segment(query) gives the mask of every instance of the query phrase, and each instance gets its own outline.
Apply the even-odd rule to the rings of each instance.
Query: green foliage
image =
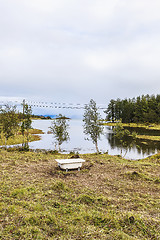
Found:
[[[25,104],[24,107],[24,115],[23,124],[23,128],[28,131],[31,127],[32,120],[31,119],[32,111],[31,106],[30,106],[27,104]]]
[[[23,136],[24,136],[26,131],[26,142],[24,137],[24,141],[22,145],[22,146],[28,148],[29,146],[28,147],[29,137],[29,130],[31,129],[32,119],[31,121],[32,111],[31,106],[30,106],[27,104],[25,104],[25,100],[22,105],[23,105],[23,115],[22,115],[23,117],[21,127],[21,131]]]
[[[140,98],[140,96],[136,98],[120,100],[120,99],[115,100],[111,99],[106,111],[105,112],[107,115],[107,120],[114,122],[116,120],[120,120],[121,118],[123,123],[145,123],[143,122],[150,123],[160,123],[160,95],[154,96],[156,95],[150,95],[152,96],[146,95],[142,95]]]
[[[31,131],[31,122],[32,124],[31,117],[32,111],[30,106],[29,106],[23,102],[23,113],[19,112],[16,111],[16,106],[12,106],[6,105],[3,109],[1,106],[0,111],[0,139],[0,145],[9,145],[18,144],[22,143],[22,148],[23,146],[24,150],[28,150],[29,149],[28,142],[31,141],[35,141],[40,139],[40,137],[36,135],[32,135],[36,132],[35,131]]]
[[[84,133],[89,136],[93,143],[94,144],[95,144],[97,152],[99,152],[98,147],[98,140],[103,131],[103,126],[101,125],[100,124],[101,117],[99,113],[98,114],[98,109],[97,109],[95,101],[91,99],[89,104],[85,106],[85,110],[83,118],[84,126],[83,124],[84,129]]]
[[[61,144],[65,141],[68,141],[69,139],[69,135],[68,131],[69,125],[66,118],[60,114],[59,113],[59,117],[56,119],[52,121],[51,126],[52,127],[49,127],[52,133],[53,134],[56,141],[57,144],[58,142],[59,150],[60,152],[60,148]]]
[[[14,136],[14,135],[17,130],[19,126],[19,121],[18,116],[16,110],[16,106],[13,106],[5,105],[5,108],[0,107],[0,117],[1,131],[7,141],[9,137]],[[5,143],[6,145],[6,141],[5,140]]]
[[[115,100],[111,99],[109,105],[108,103],[108,107],[106,111],[104,112],[108,114],[107,117],[107,118],[113,122],[116,121],[114,120],[119,118],[115,115],[118,111],[118,103],[117,106],[117,111],[115,111]]]
[[[128,130],[124,129],[123,125],[121,120],[117,122],[115,127],[114,130],[115,136],[120,139],[123,140],[124,137],[129,136],[130,132]]]
[[[129,147],[132,147],[136,140],[137,133],[135,131],[132,133],[128,130],[123,127],[122,120],[120,119],[121,120],[117,122],[115,127],[113,131],[114,131],[115,135],[115,138],[119,139],[120,142],[122,147],[126,148],[126,151],[125,156]],[[128,138],[130,138],[130,141],[128,141]]]

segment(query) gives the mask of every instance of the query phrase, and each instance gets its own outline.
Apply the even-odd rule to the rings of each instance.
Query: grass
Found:
[[[146,129],[159,130],[160,130],[160,124],[154,124],[156,123],[151,124],[145,123],[147,124],[142,123],[144,124],[138,123],[123,123],[123,126],[126,127],[136,127],[137,129],[137,127]],[[109,122],[107,123],[102,123],[105,125],[112,126],[116,126],[116,123]]]
[[[146,140],[159,141],[160,141],[160,136],[156,136],[144,135],[137,135],[138,140],[139,139]]]
[[[8,145],[14,145],[23,143],[23,136],[20,131],[13,136],[8,139],[6,143]],[[35,134],[43,134],[43,131],[38,129],[30,129],[29,132],[29,142],[36,141],[38,141],[42,138],[39,136]],[[0,141],[0,146],[5,145],[5,139],[2,133],[1,132]]]
[[[160,200],[159,196],[160,190],[160,154],[138,161],[130,161],[118,156],[110,156],[106,154],[101,155],[93,154],[89,154],[79,155],[87,161],[83,165],[81,171],[72,170],[67,172],[60,170],[57,166],[55,159],[60,158],[70,158],[72,155],[55,154],[48,152],[21,152],[15,151],[9,152],[1,148],[0,153],[0,239],[4,240],[37,239],[61,239],[69,240],[74,239],[78,240],[83,239],[122,239],[127,240],[142,239],[160,239]]]
[[[137,123],[139,124],[135,123],[123,123],[123,127],[141,128],[145,129],[156,130],[160,130],[160,124],[143,124]],[[147,140],[156,141],[160,141],[160,136],[145,135],[141,135],[137,134],[136,138],[138,139]],[[103,125],[114,126],[116,126],[116,123],[103,123]]]

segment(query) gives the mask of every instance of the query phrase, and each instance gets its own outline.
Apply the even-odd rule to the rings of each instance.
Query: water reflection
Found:
[[[132,144],[132,147],[130,147],[129,146],[128,151],[133,151],[140,155],[147,156],[151,155],[157,152],[160,148],[160,143],[159,141],[155,141],[144,139],[136,139],[135,143]],[[113,130],[114,127],[111,127],[107,127],[108,131],[107,136],[106,136],[111,147],[111,148],[115,149],[116,148],[122,148],[120,140],[114,137]],[[135,131],[140,135],[147,135],[154,136],[152,135],[158,136],[160,135],[160,131],[156,130],[147,129],[141,128],[137,128],[125,127],[131,132]],[[132,137],[128,137],[124,140],[126,141],[128,146],[132,143]],[[123,152],[125,151],[123,147]],[[110,132],[109,129],[110,128]]]
[[[96,152],[95,147],[91,141],[89,141],[85,140],[86,137],[83,132],[82,120],[70,120],[69,123],[70,127],[69,131],[70,137],[70,141],[67,143],[63,143],[61,147],[63,151],[67,153],[71,151],[77,151],[80,153],[91,153]],[[137,139],[133,147],[128,148],[128,149],[127,153],[125,157],[129,159],[140,159],[148,156],[157,152],[160,147],[160,143],[158,142],[147,140],[141,140]],[[109,126],[105,126],[104,131],[104,133],[98,143],[100,151],[103,152],[107,152],[112,155],[117,155],[121,154],[121,150],[122,150],[122,154],[126,154],[126,149],[121,147],[121,144],[119,140],[114,137],[113,131],[113,127]],[[33,127],[36,128],[42,129],[45,133],[40,137],[43,138],[39,141],[30,143],[30,148],[35,149],[54,149],[54,140],[51,134],[47,134],[47,133],[49,129],[47,128],[51,126],[51,120],[34,120],[32,124]],[[130,138],[128,138],[128,142],[130,142],[133,140]],[[142,129],[137,129],[136,131],[140,130]],[[148,132],[147,135],[149,135]],[[150,132],[151,134],[151,129]]]

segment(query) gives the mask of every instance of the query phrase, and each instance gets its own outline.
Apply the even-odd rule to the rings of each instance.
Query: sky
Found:
[[[144,94],[159,94],[160,86],[160,0],[40,0],[0,0],[0,97],[6,98],[19,98],[33,100],[62,102],[87,103],[93,98],[99,104],[108,104],[111,99],[117,99],[132,98]]]

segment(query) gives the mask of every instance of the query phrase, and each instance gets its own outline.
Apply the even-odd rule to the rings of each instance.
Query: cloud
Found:
[[[110,98],[122,97],[133,97],[144,93],[152,93],[156,94],[160,86],[159,80],[160,74],[159,66],[160,58],[160,49],[159,45],[160,39],[160,17],[159,12],[160,2],[157,0],[140,0],[131,1],[123,0],[119,1],[101,0],[83,0],[79,1],[75,0],[61,0],[57,1],[47,0],[17,0],[13,1],[9,0],[2,0],[0,3],[0,26],[1,30],[0,45],[0,80],[1,84],[0,95],[5,96],[7,95],[24,97],[56,98],[60,101],[66,100],[67,101],[77,100],[85,102],[92,98],[102,103],[110,100]]]

